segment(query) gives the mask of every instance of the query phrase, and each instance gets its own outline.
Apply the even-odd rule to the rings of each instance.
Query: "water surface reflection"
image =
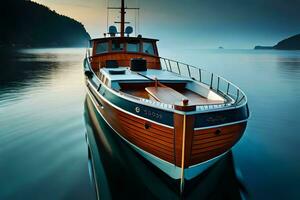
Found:
[[[95,199],[94,191],[89,182],[85,141],[83,133],[85,129],[82,117],[85,88],[84,88],[81,64],[84,53],[84,49],[63,49],[59,51],[51,50],[27,50],[23,52],[13,52],[13,54],[1,54],[5,59],[0,59],[0,170],[0,200],[25,199]],[[45,56],[45,52],[50,55]]]
[[[95,134],[99,139],[93,144],[97,173],[100,197],[120,197],[155,198],[162,197],[179,198],[175,183],[166,179],[117,138],[112,136],[103,122],[98,126],[91,126],[91,110],[86,125],[83,117],[86,94],[82,66],[85,49],[34,49],[17,52],[0,52],[0,199],[95,199],[95,191],[90,183],[88,169],[88,152],[84,134],[87,128],[91,145]],[[251,115],[245,134],[232,151],[233,157],[229,154],[222,162],[194,184],[190,185],[185,198],[202,197],[219,198],[240,196],[238,191],[242,188],[238,183],[233,168],[239,168],[245,185],[253,199],[300,199],[299,189],[300,175],[300,158],[298,152],[300,141],[300,112],[299,108],[300,96],[300,51],[209,50],[191,50],[161,49],[161,55],[200,66],[224,76],[242,88],[248,96]]]

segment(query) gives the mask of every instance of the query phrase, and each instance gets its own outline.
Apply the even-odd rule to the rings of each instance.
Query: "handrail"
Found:
[[[130,99],[139,100],[137,101],[142,102],[147,105],[158,106],[162,107],[160,108],[169,109],[174,109],[174,105],[163,103],[155,101],[152,101],[152,100],[139,97],[126,93],[119,91],[118,92],[119,94],[125,96],[125,97],[129,97]],[[97,81],[98,80],[100,84],[99,86],[102,86],[107,87],[102,81],[102,80],[98,79],[100,78],[96,76]],[[89,60],[86,61],[88,66],[89,67],[91,68],[91,64]],[[111,90],[115,92],[117,91]]]
[[[190,78],[198,82],[206,85],[217,93],[225,97],[229,97],[234,103],[226,104],[226,106],[239,106],[247,103],[247,98],[244,92],[237,86],[224,78],[213,73],[205,70],[199,67],[194,66],[181,62],[163,57],[159,57],[162,69],[185,77]],[[209,105],[209,107],[221,106],[216,104],[217,105]],[[207,106],[201,105],[200,110]]]
[[[238,87],[234,84],[222,77],[214,74],[203,69],[177,61],[161,57],[159,57],[162,69],[183,76],[190,78],[193,80],[206,85],[211,89],[218,93],[231,99],[232,99],[233,103],[218,104],[204,105],[197,105],[196,110],[198,111],[217,110],[221,108],[231,107],[235,107],[243,105],[247,103],[247,98],[244,92]],[[152,102],[151,100],[140,98],[136,98],[145,103],[150,104],[154,104],[163,108],[174,109],[174,105],[157,102]],[[176,65],[178,72],[172,68],[172,63]],[[188,75],[184,74],[184,70],[183,66],[187,69]],[[122,95],[127,96],[132,98],[132,96],[126,93],[122,93]],[[88,59],[87,62],[89,67],[91,68],[91,64],[89,59]],[[207,77],[210,77],[208,81],[209,83],[206,82]],[[88,51],[86,55],[89,58],[90,58]],[[217,79],[217,83],[213,82]],[[166,64],[164,66],[162,61]],[[193,72],[199,72],[197,73],[191,73]],[[103,81],[97,79],[101,82]],[[217,77],[216,79],[213,77]]]
[[[91,57],[91,51],[90,53],[91,49],[90,48],[86,48],[86,55],[85,55],[87,59],[90,59]]]

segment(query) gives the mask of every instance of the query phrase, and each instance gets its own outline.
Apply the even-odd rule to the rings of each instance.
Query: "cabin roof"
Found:
[[[106,37],[104,38],[95,38],[90,40],[91,42],[96,41],[96,42],[101,41],[117,40],[134,41],[139,40],[146,41],[150,41],[154,42],[152,41],[156,42],[160,40],[151,38],[135,37]]]

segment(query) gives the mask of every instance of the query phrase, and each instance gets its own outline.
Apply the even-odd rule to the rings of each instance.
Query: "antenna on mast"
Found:
[[[121,0],[121,7],[109,7],[108,5],[107,9],[109,10],[111,9],[120,10],[121,20],[113,23],[119,23],[120,25],[120,37],[124,37],[125,33],[125,24],[127,24],[130,22],[126,22],[125,19],[126,10],[139,10],[139,8],[129,8],[126,6],[125,8],[125,0]],[[128,32],[129,31],[126,31],[127,35],[129,35]],[[132,32],[131,30],[130,32]]]

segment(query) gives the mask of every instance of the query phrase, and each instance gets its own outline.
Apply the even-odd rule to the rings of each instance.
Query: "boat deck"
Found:
[[[156,78],[160,81],[190,81],[190,79],[167,71],[162,70],[148,69],[147,71],[139,72],[135,72],[125,67],[120,67],[116,68],[103,68],[99,71],[104,75],[112,81],[110,82],[119,81],[145,81],[150,80],[143,76],[146,76],[152,79]]]
[[[178,105],[182,104],[182,100],[185,99],[189,101],[188,105],[207,105],[222,104],[227,101],[221,97],[218,99],[211,99],[204,96],[188,88],[186,84],[194,82],[190,79],[181,76],[167,71],[157,70],[149,70],[145,72],[133,72],[127,68],[123,67],[118,68],[103,68],[98,75],[103,82],[110,82],[110,87],[118,91],[137,97],[172,105]],[[161,83],[163,83],[164,87],[155,87],[155,81],[150,79],[157,79]],[[198,85],[197,85],[197,87],[203,87]],[[210,92],[209,89],[205,88]]]
[[[197,105],[204,105],[221,104],[224,102],[222,101],[210,100],[192,91],[186,89],[182,89],[177,92],[179,92],[189,100],[190,104]],[[121,90],[121,92],[129,94],[133,96],[134,96],[146,99],[150,99],[154,101],[160,101],[158,102],[169,103],[174,104],[178,101],[173,101],[175,100],[171,97],[170,97],[168,93],[163,94],[164,96],[162,101],[157,100],[159,99],[153,98],[151,98],[151,96],[144,88],[140,88],[138,89],[127,89]]]

